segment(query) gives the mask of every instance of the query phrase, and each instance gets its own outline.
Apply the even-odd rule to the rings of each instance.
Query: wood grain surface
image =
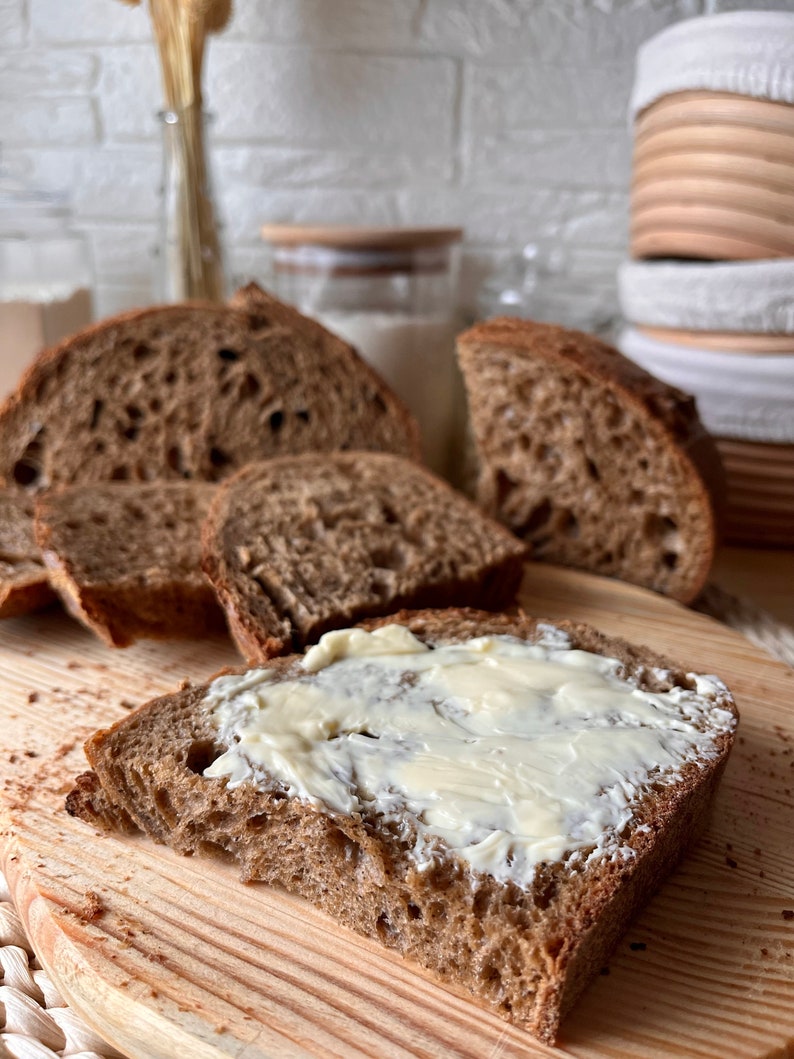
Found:
[[[735,632],[668,600],[626,585],[551,567],[530,565],[521,591],[525,610],[549,617],[572,617],[670,654],[692,669],[718,673],[733,687],[743,718],[708,833],[627,932],[602,974],[564,1025],[557,1052],[436,984],[399,957],[345,931],[304,903],[266,887],[239,884],[233,865],[178,857],[144,838],[110,837],[66,816],[61,805],[74,776],[86,766],[80,744],[96,728],[116,720],[133,706],[188,679],[200,680],[238,659],[226,640],[165,644],[143,643],[121,652],[107,648],[56,610],[3,623],[0,629],[0,715],[4,743],[0,761],[0,858],[24,923],[47,970],[77,1011],[119,1050],[139,1059],[262,1059],[450,1057],[484,1059],[562,1054],[576,1057],[783,1056],[794,1052],[794,670],[772,660]]]

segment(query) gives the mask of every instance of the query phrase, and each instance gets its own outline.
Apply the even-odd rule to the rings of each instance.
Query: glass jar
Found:
[[[87,245],[83,236],[70,228],[71,214],[64,197],[54,194],[30,190],[4,181],[0,186],[0,400],[14,389],[22,373],[38,352],[90,323],[93,317],[93,272]]]
[[[460,328],[457,313],[457,280],[461,229],[444,228],[366,228],[265,225],[261,234],[271,248],[268,284],[274,293],[352,344],[409,407],[421,425],[424,461],[438,473],[448,476],[453,456],[454,435],[461,395],[454,358],[455,337]]]

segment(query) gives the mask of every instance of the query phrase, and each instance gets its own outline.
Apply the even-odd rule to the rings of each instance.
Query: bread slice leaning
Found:
[[[20,490],[0,489],[0,618],[9,618],[40,609],[54,602],[56,596],[50,585],[46,570],[34,537],[33,524],[33,499]]]
[[[107,480],[197,479],[215,482],[249,461],[284,453],[355,448],[391,451],[419,458],[418,426],[403,405],[353,349],[326,332],[305,330],[283,324],[273,301],[273,319],[261,305],[255,314],[229,307],[188,304],[134,311],[105,320],[40,355],[0,411],[0,484],[13,484],[34,493],[54,485]]]
[[[644,779],[635,775],[623,825],[611,840],[541,863],[523,882],[507,881],[475,868],[442,839],[423,852],[417,840],[419,820],[398,802],[385,812],[352,782],[362,800],[351,814],[297,796],[289,784],[262,770],[234,785],[225,776],[210,778],[204,770],[230,747],[210,712],[213,684],[188,688],[154,701],[88,740],[86,752],[92,771],[82,775],[67,800],[68,811],[94,825],[123,830],[138,829],[182,853],[234,857],[244,880],[270,882],[308,899],[346,927],[382,942],[432,972],[442,983],[518,1023],[545,1042],[554,1042],[562,1018],[606,959],[632,917],[699,834],[730,749],[736,714],[729,692],[717,680],[686,675],[665,660],[583,626],[464,610],[403,612],[365,625],[370,631],[397,622],[433,648],[485,636],[570,647],[619,660],[624,678],[650,692],[698,690],[707,705],[694,723],[707,735],[698,755],[672,771],[651,767]],[[295,656],[265,663],[272,683],[300,679],[311,685],[318,678]],[[483,737],[510,740],[514,735],[485,728]],[[412,687],[410,670],[399,679]],[[346,732],[334,731],[327,738],[346,738]],[[363,731],[366,738],[379,738],[378,731]],[[439,783],[449,775],[439,767]]]
[[[140,638],[198,637],[225,630],[225,620],[210,583],[201,570],[200,531],[216,488],[212,483],[188,481],[94,483],[63,487],[40,496],[35,509],[35,537],[52,583],[69,611],[110,646],[125,647]]]
[[[552,325],[499,317],[475,326],[458,337],[458,358],[465,382],[479,464],[477,498],[486,511],[533,545],[532,558],[568,565],[638,584],[690,603],[704,586],[713,558],[716,534],[715,503],[719,500],[723,482],[716,448],[699,421],[692,398],[652,377],[611,347],[589,335]]]
[[[405,607],[467,605],[498,609],[513,603],[522,575],[526,547],[439,478],[412,462],[392,455],[360,452],[282,457],[249,465],[220,486],[203,529],[203,565],[226,612],[230,630],[241,653],[252,663],[311,643],[328,630]]]

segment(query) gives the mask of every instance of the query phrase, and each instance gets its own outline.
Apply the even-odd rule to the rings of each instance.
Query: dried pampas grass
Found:
[[[167,152],[164,230],[162,295],[169,300],[200,299],[223,302],[226,293],[221,248],[209,185],[205,143],[202,95],[202,70],[207,35],[221,31],[228,24],[232,9],[231,0],[147,0],[159,54],[165,102],[164,124],[165,148]],[[133,6],[139,6],[142,0],[121,0]]]

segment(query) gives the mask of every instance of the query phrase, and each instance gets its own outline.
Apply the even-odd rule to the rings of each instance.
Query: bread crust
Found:
[[[201,773],[223,749],[201,704],[206,685],[155,700],[89,740],[85,749],[93,772],[83,775],[67,800],[67,811],[96,825],[125,829],[135,826],[184,854],[196,853],[235,858],[244,881],[265,881],[307,898],[351,930],[376,939],[426,968],[448,987],[486,1005],[548,1043],[554,1043],[561,1019],[602,965],[631,918],[700,833],[731,746],[732,733],[717,735],[715,758],[684,766],[674,785],[646,791],[638,801],[627,842],[634,854],[625,858],[599,857],[574,870],[566,862],[542,865],[527,890],[473,870],[448,850],[421,872],[413,858],[410,826],[400,831],[367,812],[346,816],[289,798],[276,780],[262,790],[246,784],[229,791],[224,780],[208,780]],[[371,629],[397,620],[429,643],[454,642],[489,633],[535,639],[540,625],[554,625],[568,634],[574,646],[618,658],[645,688],[657,690],[692,680],[661,657],[580,625],[456,609],[402,613],[362,624]],[[296,672],[296,656],[267,662],[281,680]],[[719,699],[719,707],[737,713],[727,690]]]
[[[705,584],[716,548],[719,514],[724,494],[724,478],[716,446],[698,418],[694,398],[658,380],[610,346],[592,336],[555,325],[510,318],[496,318],[471,327],[458,338],[458,355],[466,384],[480,464],[477,497],[485,509],[528,540],[543,541],[532,556],[616,576],[668,594],[686,603],[695,599]],[[683,494],[676,500],[666,497],[663,511],[649,472],[645,498],[639,502],[638,516],[656,516],[661,522],[674,516],[679,530],[690,524],[681,552],[666,552],[660,539],[656,562],[634,559],[614,555],[644,534],[642,522],[631,523],[631,476],[626,474],[599,521],[605,538],[610,536],[613,554],[601,556],[598,541],[586,539],[596,521],[587,517],[604,499],[604,466],[608,466],[609,453],[588,451],[581,394],[565,398],[561,393],[578,378],[594,400],[605,393],[647,433],[646,461],[656,459],[657,487],[664,487],[661,464],[674,471]],[[560,380],[559,410],[578,428],[570,427],[544,447],[543,424],[535,419],[539,406],[531,396],[520,397],[518,380],[525,368],[537,365],[546,385],[552,380]],[[556,511],[564,478],[555,474],[545,451],[570,445],[573,440],[587,452],[587,463],[578,458],[573,484],[561,512]],[[514,393],[511,415],[500,422],[494,413],[493,388],[500,384]],[[598,407],[588,411],[593,423],[608,413]],[[507,492],[523,500],[512,514]],[[675,560],[676,568],[666,568],[667,560]],[[546,518],[536,520],[541,505]],[[634,443],[641,462],[642,445]],[[527,394],[538,387],[527,383]],[[534,434],[537,445],[527,441]]]

